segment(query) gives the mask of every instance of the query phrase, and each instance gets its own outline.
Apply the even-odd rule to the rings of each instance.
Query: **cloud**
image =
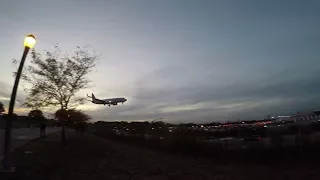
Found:
[[[1,29],[2,38],[1,59],[9,59],[22,56],[19,47],[26,29],[17,28],[21,26],[36,29],[41,43],[37,44],[37,50],[44,50],[56,43],[58,37],[63,51],[72,52],[71,47],[85,43],[91,45],[104,54],[97,68],[97,72],[91,75],[95,87],[91,90],[100,98],[124,96],[129,100],[123,105],[108,107],[89,103],[78,107],[92,115],[94,120],[142,120],[151,119],[161,116],[172,122],[232,120],[239,118],[264,118],[268,113],[275,114],[293,113],[297,110],[311,110],[319,105],[319,59],[319,3],[305,3],[267,2],[263,3],[256,1],[248,2],[208,1],[192,1],[182,4],[177,1],[167,0],[147,2],[141,1],[115,3],[108,1],[84,1],[79,4],[57,1],[40,2],[33,6],[17,6],[22,4],[11,1],[0,7],[6,18],[0,19],[0,24],[6,24],[7,28]],[[0,97],[7,107],[12,87],[11,80],[4,77],[0,83]],[[11,61],[3,61],[2,66],[1,77],[11,74]],[[18,12],[28,12],[28,19],[37,19],[37,21],[24,21],[23,13],[16,13],[7,8],[13,6]],[[17,99],[17,109],[24,99],[21,87]],[[61,26],[47,27],[46,24],[53,24],[58,21]],[[81,27],[84,20],[87,24],[86,28]],[[85,96],[88,91],[79,94]],[[3,85],[3,81],[10,84]]]
[[[181,83],[177,85],[170,86],[170,82],[164,80],[163,87],[160,81],[155,81],[157,86],[152,86],[154,81],[138,79],[139,90],[134,93],[127,104],[110,107],[106,107],[92,104],[89,106],[95,106],[100,109],[89,112],[95,120],[123,120],[127,121],[136,120],[148,120],[159,117],[162,117],[171,122],[200,122],[219,121],[234,120],[238,118],[247,119],[256,119],[265,118],[270,113],[274,115],[292,114],[298,110],[303,111],[310,111],[320,106],[320,94],[318,90],[320,87],[320,79],[316,72],[310,72],[308,75],[303,74],[299,76],[292,74],[282,73],[255,80],[240,80],[236,83],[231,83],[224,86],[217,86],[213,83]],[[155,80],[159,75],[154,75]]]
[[[115,120],[134,121],[149,120],[160,117],[165,118],[165,121],[178,123],[181,122],[200,122],[223,121],[234,120],[238,118],[245,119],[258,119],[267,117],[268,114],[277,115],[285,115],[294,113],[298,110],[303,111],[310,111],[320,106],[320,95],[318,91],[320,87],[320,79],[317,72],[300,73],[293,73],[283,72],[264,77],[248,78],[235,78],[231,76],[225,78],[225,82],[208,81],[211,75],[202,72],[188,76],[181,72],[185,71],[184,67],[179,67],[171,66],[167,68],[161,68],[151,73],[150,72],[132,82],[132,88],[122,91],[126,92],[133,90],[127,98],[129,101],[122,105],[108,107],[89,103],[77,107],[91,115],[94,121],[103,120],[113,121]],[[8,107],[11,90],[11,86],[7,83],[0,81],[0,100]],[[21,107],[26,95],[20,90],[17,97],[15,113],[25,114],[30,110]],[[98,98],[106,98],[103,94],[99,94]]]
[[[6,112],[8,111],[12,89],[12,86],[9,84],[0,80],[0,100],[4,105]],[[17,95],[16,98],[14,112],[20,114],[24,114],[29,110],[20,106],[24,103],[24,102],[26,95],[24,92],[18,89]],[[23,87],[22,85],[19,86]]]
[[[0,88],[1,86],[0,91],[0,97],[3,99],[7,99],[5,98],[10,97],[10,87],[7,83],[0,81]]]

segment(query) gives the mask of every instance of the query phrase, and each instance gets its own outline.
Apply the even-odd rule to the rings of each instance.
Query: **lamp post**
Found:
[[[8,113],[8,119],[6,120],[5,133],[4,147],[2,165],[1,171],[7,171],[11,172],[15,170],[12,168],[10,152],[11,148],[11,135],[12,129],[13,111],[18,87],[20,78],[22,73],[22,71],[26,57],[30,49],[35,45],[36,41],[35,37],[31,34],[30,34],[25,37],[24,42],[24,50],[20,63],[16,76],[11,96],[10,101]]]

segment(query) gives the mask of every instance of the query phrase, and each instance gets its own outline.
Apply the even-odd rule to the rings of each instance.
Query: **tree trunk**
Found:
[[[61,137],[61,142],[63,147],[66,146],[66,142],[65,131],[65,122],[63,119],[62,125],[62,129],[61,134],[62,132]]]

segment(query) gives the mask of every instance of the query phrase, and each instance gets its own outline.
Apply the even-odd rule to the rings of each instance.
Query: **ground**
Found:
[[[38,138],[40,134],[40,129],[38,128],[20,128],[18,129],[12,129],[12,135],[11,148],[14,149],[23,145],[32,139]],[[5,131],[4,129],[0,129],[0,160],[3,153],[4,139]],[[49,134],[60,130],[61,129],[56,127],[54,128],[47,128],[46,132]]]
[[[80,180],[84,179],[97,180],[103,179],[110,180],[188,180],[213,180],[225,180],[230,179],[235,180],[266,179],[270,180],[285,179],[320,179],[319,169],[318,165],[304,164],[288,164],[284,162],[272,165],[228,163],[228,164],[215,163],[213,159],[197,158],[173,154],[135,147],[120,143],[111,141],[89,134],[77,135],[72,131],[68,131],[67,136],[68,141],[66,147],[61,147],[60,138],[60,133],[55,133],[44,139],[40,139],[29,142],[24,146],[15,150],[13,154],[14,160],[17,170],[15,174],[0,174],[0,176],[8,179],[31,180],[59,180],[63,179],[74,180]]]

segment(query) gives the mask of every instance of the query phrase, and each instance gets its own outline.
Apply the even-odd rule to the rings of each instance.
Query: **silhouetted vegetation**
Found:
[[[62,52],[57,45],[53,52],[46,52],[44,57],[33,49],[31,53],[32,57],[31,64],[26,67],[22,77],[24,81],[31,85],[30,88],[25,89],[28,94],[24,106],[34,108],[53,106],[60,106],[60,109],[67,109],[70,107],[74,107],[85,102],[85,98],[82,96],[76,96],[76,93],[80,91],[81,89],[89,87],[91,81],[86,77],[96,65],[97,57],[94,51],[90,52],[89,51],[88,47],[83,48],[77,47],[77,48],[72,56]]]
[[[21,77],[24,81],[30,85],[30,88],[26,88],[25,90],[28,94],[25,102],[23,105],[26,107],[38,109],[42,107],[56,106],[60,106],[60,110],[66,110],[71,107],[75,107],[80,104],[83,104],[86,98],[82,96],[75,96],[82,89],[89,87],[91,81],[87,77],[95,66],[98,58],[94,50],[90,52],[88,46],[81,48],[77,46],[73,55],[70,55],[61,51],[57,45],[53,52],[46,52],[44,57],[39,53],[37,53],[33,48],[31,52],[32,59],[31,64],[26,67]],[[62,123],[62,142],[65,146],[65,123],[69,119],[61,112],[56,113]],[[82,113],[77,112],[76,115],[80,115]],[[14,64],[19,61],[14,60]],[[79,118],[84,118],[84,116],[79,116]]]
[[[197,156],[204,156],[212,158],[216,161],[222,162],[235,161],[258,161],[262,163],[266,163],[275,161],[284,160],[292,161],[299,160],[303,157],[308,157],[310,161],[315,159],[312,157],[317,155],[317,151],[320,150],[320,144],[311,144],[309,135],[305,133],[302,127],[297,131],[294,126],[290,130],[294,132],[302,132],[301,133],[294,135],[297,146],[295,147],[287,147],[283,146],[283,141],[282,132],[272,130],[268,132],[263,126],[254,128],[250,127],[232,128],[221,131],[192,130],[190,127],[200,126],[199,125],[193,124],[167,125],[162,122],[155,126],[153,130],[167,129],[166,130],[151,134],[151,137],[147,138],[143,135],[146,135],[150,126],[150,122],[133,122],[129,123],[125,122],[101,122],[94,123],[94,134],[111,140],[123,142],[136,146],[138,146],[175,153]],[[241,148],[241,146],[250,145],[250,140],[240,142],[243,144],[235,144],[240,147],[235,149],[226,142],[222,142],[219,138],[226,137],[253,137],[251,136],[264,137],[270,137],[272,148],[263,148],[264,146],[258,141],[250,146],[250,148]],[[209,143],[205,141],[209,139],[213,140],[216,139],[218,143]],[[166,128],[162,128],[160,124],[166,125]],[[173,127],[174,131],[170,131]]]
[[[67,126],[71,128],[75,128],[78,124],[85,124],[92,118],[83,112],[79,110],[73,109],[66,110],[62,109],[56,111],[55,116],[58,121],[59,126],[60,125],[64,123]]]
[[[38,124],[45,123],[46,119],[44,116],[42,111],[40,110],[31,110],[28,114],[30,124],[31,123]]]
[[[43,123],[47,124],[48,126],[52,126],[56,125],[56,121],[52,119],[48,119],[46,118],[42,115],[36,115],[32,113],[34,112],[28,112],[30,113],[26,116],[22,115],[13,114],[12,123],[12,127],[15,128],[25,128],[38,127]],[[1,123],[0,124],[0,128],[4,128],[5,124],[4,121],[8,119],[10,117],[6,114],[3,114],[0,119]]]
[[[4,112],[5,112],[4,106],[2,102],[0,102],[0,114]]]

